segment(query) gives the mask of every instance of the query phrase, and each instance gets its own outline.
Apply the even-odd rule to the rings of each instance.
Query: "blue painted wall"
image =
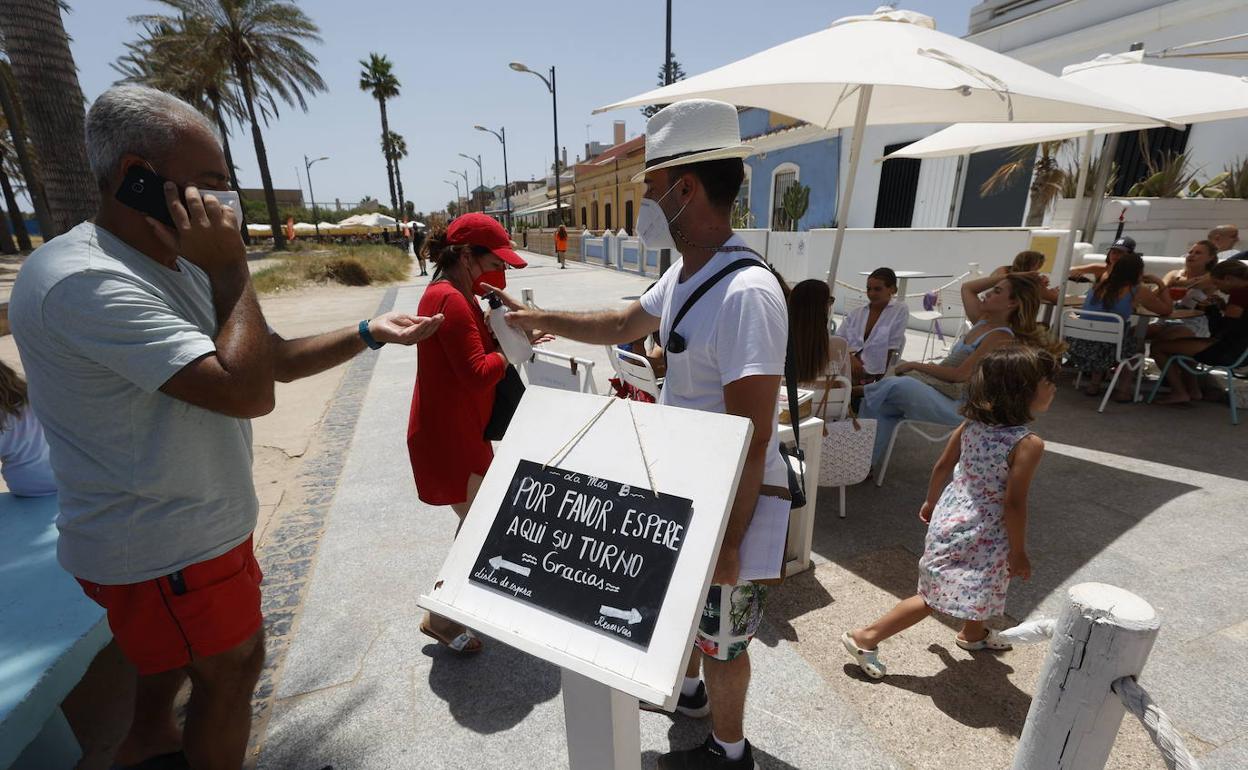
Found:
[[[838,191],[840,148],[840,137],[833,137],[745,158],[750,173],[750,210],[754,217],[754,227],[765,228],[770,225],[770,214],[772,174],[780,164],[791,163],[799,167],[798,182],[811,188],[808,210],[798,224],[798,230],[829,226],[835,220]],[[769,130],[770,115],[766,110],[748,109],[738,114],[743,141],[747,143]]]

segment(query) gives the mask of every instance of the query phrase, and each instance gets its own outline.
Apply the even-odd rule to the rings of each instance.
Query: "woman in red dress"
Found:
[[[477,298],[487,293],[482,284],[504,289],[506,268],[523,268],[527,264],[512,248],[509,235],[499,223],[482,213],[473,213],[456,218],[446,229],[433,232],[426,241],[429,258],[436,264],[434,278],[419,302],[419,315],[443,314],[444,320],[437,334],[417,343],[418,366],[407,433],[408,450],[419,498],[429,505],[450,505],[462,522],[493,458],[492,446],[483,433],[492,411],[496,385],[503,378],[508,362],[489,330]],[[481,641],[460,624],[430,613],[422,621],[420,630],[459,654],[480,651]]]

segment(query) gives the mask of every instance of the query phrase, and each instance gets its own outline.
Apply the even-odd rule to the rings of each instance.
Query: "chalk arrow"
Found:
[[[630,625],[638,623],[642,620],[642,614],[635,608],[628,610],[622,610],[601,604],[600,609],[600,614],[607,617],[613,617],[627,621]]]
[[[506,560],[501,555],[491,558],[488,562],[492,570],[505,569],[527,577],[531,572],[530,568]]]

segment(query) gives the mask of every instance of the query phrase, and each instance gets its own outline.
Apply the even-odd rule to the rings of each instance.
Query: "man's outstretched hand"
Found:
[[[443,314],[437,314],[431,317],[417,316],[398,311],[392,311],[371,319],[369,323],[369,332],[379,342],[406,345],[414,344],[429,337],[437,331],[443,320]]]

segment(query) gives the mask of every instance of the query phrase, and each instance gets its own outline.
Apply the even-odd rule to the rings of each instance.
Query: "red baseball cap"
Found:
[[[451,244],[465,244],[487,248],[510,266],[516,268],[524,268],[528,263],[515,252],[509,235],[502,225],[490,216],[478,212],[465,214],[452,221],[447,230],[447,242]]]

